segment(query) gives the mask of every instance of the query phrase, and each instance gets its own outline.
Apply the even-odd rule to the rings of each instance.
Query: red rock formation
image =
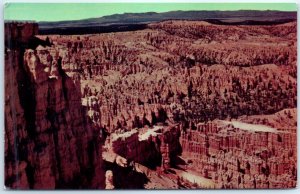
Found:
[[[130,160],[138,161],[147,165],[160,166],[163,160],[167,169],[175,159],[170,157],[178,155],[179,145],[171,143],[163,144],[160,138],[139,141],[139,134],[159,123],[166,125],[173,123],[180,125],[183,133],[181,141],[183,148],[183,156],[187,156],[187,171],[195,172],[194,176],[204,176],[218,188],[264,188],[295,187],[295,151],[296,139],[295,131],[296,117],[289,113],[280,114],[281,120],[274,113],[289,108],[296,109],[297,102],[296,57],[296,22],[271,26],[265,25],[254,26],[216,25],[198,21],[167,21],[147,25],[149,28],[139,31],[74,36],[54,35],[49,36],[54,45],[46,48],[40,47],[28,57],[32,64],[28,70],[40,85],[31,91],[39,92],[32,95],[44,100],[43,91],[48,89],[51,109],[61,115],[64,108],[70,106],[65,100],[68,92],[59,93],[55,89],[64,90],[64,82],[60,73],[62,68],[71,77],[75,84],[74,90],[75,96],[74,104],[79,104],[79,90],[75,89],[81,87],[81,98],[84,109],[83,114],[89,116],[89,121],[101,129],[101,137],[111,134],[125,135],[124,140],[119,139],[113,142],[115,151]],[[242,121],[270,126],[279,130],[274,132],[243,130],[230,124],[229,119],[238,119]],[[228,125],[197,125],[197,123],[211,121],[216,119],[226,120]],[[27,114],[41,121],[43,117],[35,113]],[[51,84],[43,84],[48,75]],[[37,66],[38,58],[44,66]],[[115,185],[117,189],[127,181]],[[61,69],[58,63],[59,55],[61,59]],[[171,139],[178,136],[170,134]],[[116,169],[113,178],[117,178]],[[41,108],[40,115],[45,114]],[[49,105],[38,104],[42,107]],[[39,37],[46,40],[46,36]],[[177,142],[176,138],[170,142]],[[199,187],[196,183],[193,187]]]
[[[215,121],[214,123],[198,124],[196,130],[188,130],[182,134],[181,142],[185,158],[191,158],[193,162],[193,168],[205,177],[213,179],[217,184],[217,188],[288,188],[295,187],[296,183],[296,140],[295,131],[292,133],[283,133],[274,129],[274,132],[254,131],[234,127],[234,125],[228,125],[224,126],[221,121],[218,125]]]
[[[181,152],[181,147],[179,143],[179,139],[180,133],[178,126],[154,126],[154,128],[143,128],[131,131],[124,133],[115,132],[112,136],[111,140],[113,151],[123,157],[130,161],[133,161],[144,165],[150,168],[162,167],[164,169],[168,169],[171,165],[175,163],[176,156],[178,156]]]
[[[39,58],[34,50],[29,50],[25,51],[33,37],[36,26],[35,24],[16,24],[23,27],[22,36],[12,36],[5,42],[14,41],[16,45],[9,45],[9,50],[5,56],[5,145],[5,185],[10,188],[17,189],[25,189],[29,188],[40,189],[69,188],[104,188],[104,173],[102,168],[101,142],[99,136],[99,130],[86,118],[84,110],[81,104],[81,97],[80,88],[65,74],[61,68],[60,59],[56,57],[57,69],[54,76],[44,70],[46,66],[40,62]],[[11,27],[5,30],[7,34],[13,33],[15,27]]]

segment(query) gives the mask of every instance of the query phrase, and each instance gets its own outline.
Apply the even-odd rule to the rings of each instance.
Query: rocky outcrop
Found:
[[[111,135],[110,143],[112,148],[115,153],[125,158],[130,162],[133,161],[144,165],[152,169],[156,169],[157,167],[161,167],[161,169],[167,169],[174,165],[177,157],[182,151],[181,146],[179,141],[180,133],[178,126],[155,126],[152,128],[146,128],[134,129],[128,132],[121,132],[117,131]]]
[[[59,57],[55,58],[55,64],[50,67],[52,71],[47,71],[47,65],[41,63],[39,58],[35,50],[25,50],[33,39],[35,24],[19,24],[15,24],[28,30],[22,31],[22,41],[20,41],[20,35],[16,37],[12,36],[6,42],[13,41],[14,45],[9,47],[5,56],[5,168],[5,183],[6,187],[16,189],[27,189],[31,188],[38,189],[71,188],[104,188],[104,173],[102,170],[102,163],[101,140],[99,136],[99,128],[95,127],[86,117],[85,109],[81,106],[81,98],[80,87],[71,80],[64,72],[61,67],[61,60]],[[10,23],[10,28],[6,28],[6,33],[13,33],[14,27]]]
[[[105,182],[105,189],[114,189],[113,180],[113,172],[111,170],[108,170],[107,172],[106,170],[105,179],[106,177]]]
[[[196,129],[183,131],[181,142],[183,149],[183,154],[186,159],[190,158],[193,161],[192,168],[201,173],[204,177],[212,179],[216,184],[216,188],[291,188],[296,186],[296,130],[286,133],[273,128],[260,125],[252,125],[236,121],[217,121],[204,124],[198,124]]]

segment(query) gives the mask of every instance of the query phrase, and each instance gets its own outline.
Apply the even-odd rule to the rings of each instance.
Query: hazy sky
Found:
[[[97,17],[119,13],[136,13],[153,11],[158,12],[162,12],[178,10],[253,10],[270,10],[293,11],[297,11],[297,5],[294,3],[84,3],[46,3],[10,3],[5,5],[4,14],[4,20],[24,20],[47,21],[51,21],[74,20]]]

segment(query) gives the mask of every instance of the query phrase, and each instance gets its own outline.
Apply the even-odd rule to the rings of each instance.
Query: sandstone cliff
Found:
[[[71,188],[103,188],[104,180],[104,172],[102,172],[102,163],[101,140],[99,136],[99,129],[92,125],[91,121],[86,118],[85,110],[81,104],[80,86],[76,84],[65,74],[61,68],[59,56],[54,61],[56,63],[49,67],[40,62],[39,58],[34,50],[36,45],[32,43],[36,30],[36,24],[25,24],[11,23],[5,25],[6,38],[5,71],[5,181],[6,187],[16,189],[27,189],[31,188],[38,189]],[[17,30],[17,34],[13,33]]]

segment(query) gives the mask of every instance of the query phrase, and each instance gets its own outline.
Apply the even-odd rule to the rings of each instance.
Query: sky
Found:
[[[53,21],[76,20],[99,17],[107,15],[127,13],[155,12],[162,12],[180,10],[269,10],[292,11],[296,11],[298,6],[294,3],[6,3],[4,10],[4,20],[23,20],[46,21]]]

